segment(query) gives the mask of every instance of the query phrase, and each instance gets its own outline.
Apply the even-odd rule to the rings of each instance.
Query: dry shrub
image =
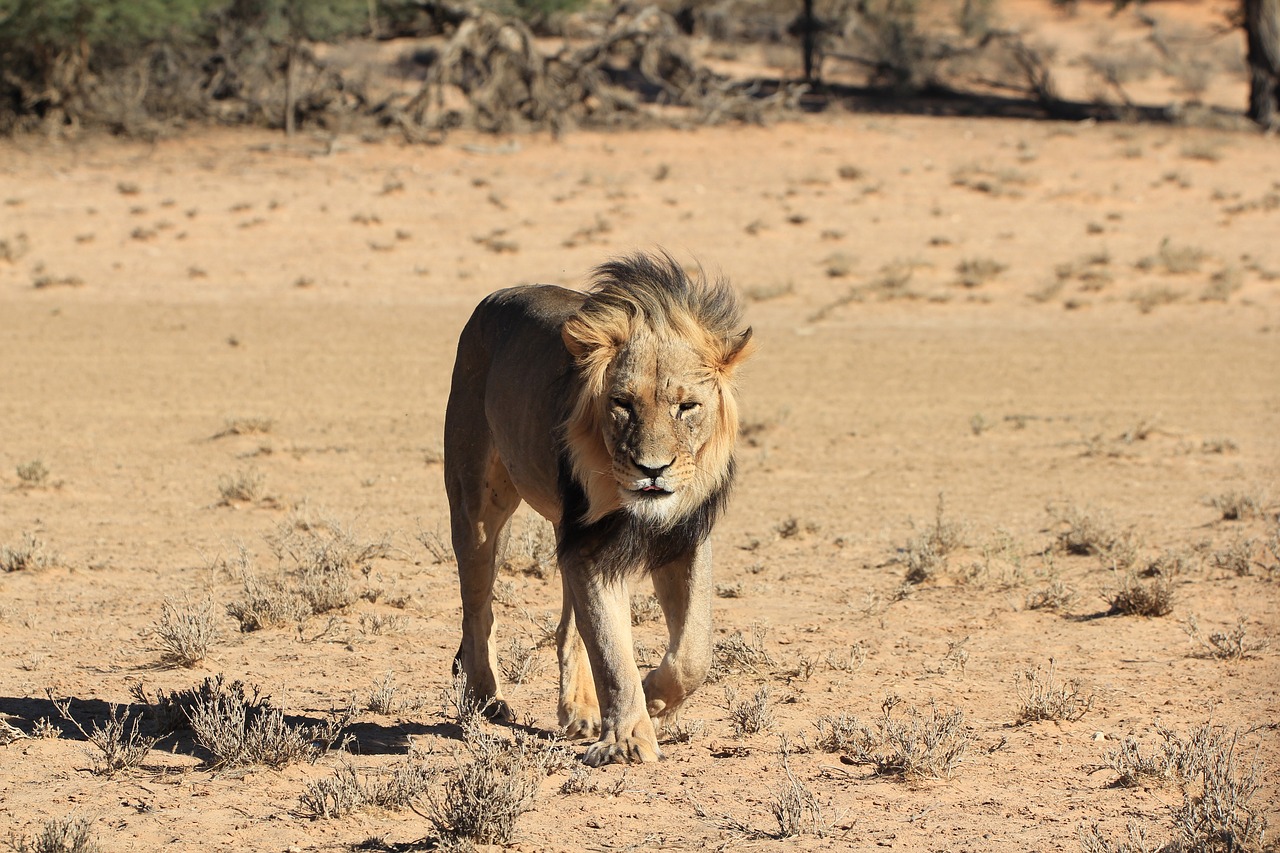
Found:
[[[1157,617],[1166,615],[1172,611],[1174,598],[1173,585],[1169,578],[1162,576],[1155,577],[1148,581],[1141,580],[1132,572],[1125,572],[1120,577],[1119,585],[1104,592],[1104,598],[1110,606],[1108,613],[1112,615],[1134,615],[1148,617]]]
[[[42,569],[57,565],[58,559],[56,554],[49,550],[44,542],[31,533],[23,533],[20,542],[14,546],[0,546],[0,571],[11,572]]]
[[[92,822],[88,819],[78,817],[52,818],[44,824],[39,834],[30,839],[25,836],[10,835],[9,842],[15,853],[101,853],[102,849],[93,838],[91,831]]]
[[[409,807],[425,793],[436,777],[436,771],[417,761],[410,759],[391,768],[388,772],[363,779],[354,767],[344,762],[330,777],[310,781],[299,799],[299,810],[306,817],[313,819],[332,819],[344,817],[365,808],[374,807],[392,810],[402,810]]]
[[[369,572],[375,559],[384,559],[392,553],[389,537],[373,541],[362,540],[349,528],[329,519],[313,523],[302,518],[282,524],[268,540],[274,552],[284,565],[293,569],[294,588],[309,607],[311,614],[318,615],[348,606],[356,599],[351,587],[354,571]]]
[[[218,485],[222,505],[229,505],[239,502],[252,502],[258,499],[262,494],[262,490],[265,483],[265,475],[256,469],[251,467],[237,471],[234,475],[224,475],[219,478]]]
[[[111,705],[108,718],[104,723],[93,722],[91,729],[87,730],[70,714],[71,699],[55,700],[51,693],[50,698],[62,719],[72,724],[101,754],[93,756],[92,772],[96,775],[111,777],[124,770],[131,769],[140,765],[159,738],[142,736],[139,732],[141,714],[131,718],[127,708],[122,713],[119,706]]]
[[[533,736],[517,731],[510,740],[476,729],[466,732],[466,752],[455,756],[456,766],[444,781],[441,790],[428,790],[429,809],[428,816],[445,842],[469,841],[473,843],[506,845],[512,843],[516,820],[534,806],[542,779],[555,769],[565,765],[568,760],[565,750],[553,741],[542,741]]]
[[[191,727],[190,719],[197,705],[212,701],[221,696],[233,697],[236,703],[244,707],[246,716],[253,717],[263,712],[269,705],[268,697],[263,697],[257,687],[250,687],[238,680],[227,683],[222,673],[203,681],[200,686],[174,691],[159,690],[153,697],[141,682],[131,685],[131,695],[144,706],[156,732],[165,735]]]
[[[1228,631],[1214,632],[1205,637],[1200,630],[1197,618],[1193,613],[1187,619],[1183,627],[1188,636],[1198,647],[1195,656],[1212,659],[1236,661],[1251,657],[1256,653],[1266,649],[1269,645],[1266,640],[1247,640],[1246,619],[1242,616],[1238,617],[1234,628]]]
[[[1007,269],[1007,265],[990,258],[972,258],[961,261],[956,267],[957,283],[962,286],[970,289],[979,287],[996,278]]]
[[[767,687],[760,687],[750,699],[738,701],[736,689],[726,686],[725,691],[726,704],[729,711],[729,718],[734,738],[741,739],[747,735],[760,733],[768,730],[775,722],[770,705],[770,695]]]
[[[1266,501],[1263,495],[1253,492],[1246,492],[1231,490],[1220,495],[1209,498],[1208,504],[1219,511],[1223,520],[1243,520],[1260,517],[1264,514]]]
[[[212,439],[216,439],[231,436],[259,435],[269,433],[274,426],[274,420],[264,417],[238,417],[236,418],[228,418],[224,423],[223,429],[213,435]]]
[[[289,724],[282,711],[255,699],[247,701],[243,691],[222,688],[220,677],[210,690],[196,698],[189,713],[190,724],[198,742],[213,755],[213,767],[220,768],[260,764],[277,769],[298,762],[314,762],[337,743],[341,749],[348,741],[341,733],[354,715],[354,707],[332,714],[324,723],[308,725]]]
[[[840,742],[844,762],[871,766],[876,775],[896,776],[912,783],[928,778],[950,778],[966,752],[972,737],[964,723],[964,713],[957,708],[941,709],[931,701],[927,714],[914,707],[907,707],[905,717],[894,714],[902,701],[899,697],[889,696],[883,701],[881,714],[871,727],[857,723],[853,718],[838,718],[830,722],[831,743]]]
[[[1062,508],[1050,506],[1048,510],[1060,529],[1056,536],[1056,544],[1060,551],[1076,555],[1094,555],[1104,565],[1126,570],[1137,560],[1140,543],[1137,535],[1131,530],[1119,530],[1108,512],[1083,510],[1073,505]]]
[[[380,714],[390,714],[396,708],[396,689],[393,672],[388,671],[381,680],[374,685],[365,704],[369,711]]]
[[[527,643],[519,637],[512,635],[504,651],[499,657],[499,666],[504,679],[511,684],[524,684],[537,675],[542,670],[542,662],[537,653],[538,647],[532,643]]]
[[[1258,773],[1261,768],[1257,757],[1245,768],[1237,753],[1241,733],[1205,723],[1184,738],[1169,730],[1156,726],[1161,742],[1155,750],[1146,754],[1134,738],[1126,738],[1120,747],[1107,753],[1105,765],[1120,774],[1113,785],[1128,787],[1169,781],[1181,787],[1182,801],[1172,808],[1176,838],[1161,847],[1135,846],[1133,828],[1129,844],[1112,844],[1094,827],[1083,849],[1101,851],[1142,851],[1158,849],[1164,853],[1251,851],[1261,850],[1267,822],[1252,801],[1258,789]]]
[[[27,463],[18,465],[15,470],[19,480],[20,487],[27,488],[37,488],[47,484],[50,472],[44,462],[38,458]]]
[[[1043,674],[1039,667],[1023,671],[1019,676],[1015,686],[1018,700],[1018,712],[1015,724],[1044,720],[1057,720],[1075,721],[1080,719],[1093,708],[1094,696],[1082,694],[1080,683],[1074,679],[1062,684],[1056,682],[1056,664],[1051,658],[1048,670]]]
[[[944,496],[940,493],[938,497],[933,524],[907,542],[904,552],[907,569],[905,580],[912,584],[919,584],[934,577],[946,568],[946,556],[964,546],[967,529],[965,524],[946,519]]]
[[[207,600],[199,604],[184,602],[180,606],[171,600],[165,600],[162,605],[162,615],[153,628],[153,634],[160,645],[161,661],[166,664],[190,668],[196,666],[206,658],[211,647],[218,637],[218,631],[213,619],[213,606],[211,601]]]
[[[781,762],[785,780],[771,799],[770,806],[778,826],[777,838],[786,838],[808,835],[823,837],[828,827],[823,819],[821,807],[816,797],[794,774],[789,763],[789,748],[784,736],[781,747]]]
[[[663,618],[663,613],[660,603],[653,594],[632,594],[630,601],[630,617],[632,626],[637,626],[649,622],[657,621]]]
[[[481,10],[463,19],[432,65],[422,90],[404,105],[389,105],[383,110],[389,122],[399,125],[411,140],[464,125],[492,133],[543,127],[556,132],[578,125],[595,127],[654,123],[658,117],[645,111],[637,93],[647,89],[659,102],[691,108],[694,123],[709,124],[735,120],[762,121],[768,111],[789,105],[801,92],[787,88],[764,99],[693,62],[686,39],[671,16],[654,5],[639,9],[620,7],[599,39],[582,46],[567,45],[554,55],[544,56],[536,47],[533,34],[524,23]],[[462,110],[451,104],[457,92],[467,104]]]
[[[1033,610],[1043,609],[1058,612],[1064,612],[1070,609],[1077,596],[1076,591],[1059,579],[1054,578],[1044,587],[1028,594],[1026,598],[1026,608]]]
[[[736,631],[725,639],[716,641],[713,647],[713,655],[712,664],[706,680],[710,683],[715,683],[732,674],[755,673],[766,667],[774,666],[774,660],[763,647],[767,629],[758,624],[752,626],[750,640],[746,639],[741,631]]]

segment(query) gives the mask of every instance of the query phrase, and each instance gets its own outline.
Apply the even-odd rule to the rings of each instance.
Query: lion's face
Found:
[[[622,508],[644,519],[661,524],[673,520],[704,501],[715,482],[701,466],[704,449],[718,427],[723,429],[721,382],[699,352],[684,339],[659,337],[643,327],[617,354],[606,375],[606,388],[601,400],[604,410],[600,422]]]

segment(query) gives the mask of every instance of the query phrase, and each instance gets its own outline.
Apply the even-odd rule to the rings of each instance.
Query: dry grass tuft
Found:
[[[775,721],[770,704],[770,695],[767,687],[760,687],[751,698],[739,701],[737,690],[731,687],[725,687],[726,705],[729,711],[729,719],[734,737],[740,739],[748,735],[766,731],[774,725]]]
[[[1119,585],[1104,592],[1104,598],[1110,604],[1109,615],[1134,615],[1148,617],[1160,617],[1172,612],[1174,598],[1173,585],[1169,577],[1157,576],[1147,581],[1140,580],[1133,572],[1126,572],[1121,575]]]
[[[454,756],[457,766],[444,781],[440,790],[428,790],[429,808],[427,814],[444,842],[507,845],[513,840],[516,820],[534,807],[542,779],[555,769],[566,765],[569,760],[566,750],[553,741],[543,741],[522,732],[516,732],[510,740],[476,729],[467,733],[465,754]]]
[[[962,523],[946,520],[944,496],[939,494],[933,524],[907,542],[903,550],[907,569],[905,580],[911,584],[919,584],[931,579],[946,568],[946,556],[964,545],[968,527]]]
[[[896,776],[912,783],[929,778],[950,778],[963,759],[971,740],[971,735],[964,723],[964,713],[957,708],[941,709],[932,702],[926,714],[913,707],[907,707],[905,717],[894,714],[902,699],[890,695],[883,701],[881,714],[872,727],[859,724],[853,717],[828,718],[829,744],[839,744],[846,763],[871,766],[876,775]]]
[[[92,772],[96,775],[111,777],[122,771],[131,769],[140,765],[159,738],[142,736],[139,732],[140,715],[131,718],[127,709],[123,711],[123,717],[119,706],[111,704],[108,719],[103,723],[94,722],[88,731],[70,714],[71,699],[55,700],[50,692],[49,697],[62,719],[72,724],[101,754],[93,756]]]
[[[24,533],[19,544],[12,546],[0,546],[0,571],[9,572],[44,569],[57,565],[58,561],[57,555],[48,549],[44,542],[31,533]]]
[[[655,596],[651,594],[635,593],[630,600],[630,617],[632,626],[637,626],[649,622],[657,621],[663,619],[663,612],[660,604]]]
[[[963,260],[956,265],[957,282],[960,286],[970,289],[979,287],[993,280],[1008,269],[1007,265],[990,258],[972,258]]]
[[[1208,499],[1208,504],[1220,512],[1222,520],[1243,520],[1261,517],[1265,513],[1266,497],[1259,493],[1232,490]]]
[[[741,631],[736,631],[727,638],[715,642],[713,649],[713,660],[707,679],[708,683],[715,683],[732,674],[755,673],[764,668],[774,666],[774,660],[764,648],[764,641],[768,630],[757,623],[751,627],[751,640],[746,639]]]
[[[1247,640],[1246,619],[1242,616],[1238,617],[1235,626],[1231,630],[1214,632],[1205,637],[1201,631],[1196,617],[1193,613],[1185,621],[1183,627],[1188,636],[1198,647],[1194,656],[1211,659],[1236,661],[1255,656],[1257,652],[1265,650],[1269,644],[1266,640]]]
[[[1054,578],[1045,586],[1028,594],[1025,603],[1028,610],[1048,610],[1061,613],[1066,612],[1071,608],[1077,597],[1077,591],[1068,586],[1060,579]]]
[[[541,673],[543,663],[538,654],[538,648],[536,644],[525,642],[521,637],[512,635],[505,649],[499,656],[499,666],[504,679],[511,684],[524,684]]]
[[[1120,569],[1128,569],[1137,560],[1140,542],[1133,530],[1119,530],[1108,513],[1087,511],[1073,505],[1061,508],[1051,506],[1047,509],[1060,529],[1056,536],[1056,547],[1067,554],[1096,556],[1103,565]]]
[[[48,483],[50,471],[43,461],[37,458],[27,463],[16,465],[16,472],[21,488],[36,488],[44,486]]]
[[[297,725],[286,722],[283,712],[258,699],[256,690],[251,701],[237,682],[227,688],[220,675],[216,681],[206,681],[206,689],[196,696],[188,715],[198,743],[213,755],[212,767],[219,768],[254,765],[263,765],[278,769],[297,762],[313,763],[326,752],[334,748],[343,749],[350,739],[341,735],[355,713],[354,707],[332,713],[326,722],[309,725]]]
[[[44,824],[39,834],[30,839],[25,836],[10,835],[9,844],[16,853],[101,853],[102,849],[93,838],[91,831],[92,822],[85,817],[52,818]]]
[[[213,440],[231,436],[260,435],[270,433],[274,426],[274,420],[264,417],[239,417],[237,418],[228,418],[224,423],[223,429],[213,435]]]
[[[163,601],[161,618],[154,625],[152,633],[160,645],[161,661],[166,664],[190,668],[195,667],[206,658],[212,645],[218,638],[218,632],[213,617],[213,606],[211,601],[207,600],[199,604],[184,603],[180,606],[171,600]]]
[[[1061,721],[1077,721],[1092,709],[1095,699],[1093,695],[1086,695],[1081,692],[1081,685],[1075,679],[1060,685],[1056,679],[1056,664],[1051,658],[1048,671],[1043,674],[1039,667],[1023,671],[1018,677],[1016,688],[1018,703],[1018,712],[1015,724],[1044,720]]]
[[[262,495],[262,490],[265,483],[265,475],[256,469],[251,467],[237,471],[234,475],[223,475],[218,482],[218,488],[221,499],[219,504],[229,506],[238,503],[247,503],[255,501]]]
[[[309,782],[299,801],[299,810],[303,816],[313,819],[333,819],[345,817],[364,808],[374,807],[392,810],[404,810],[425,794],[438,773],[420,762],[410,759],[377,776],[362,778],[355,768],[345,762],[329,777]]]
[[[313,616],[349,606],[356,598],[352,588],[353,572],[371,572],[373,560],[387,558],[392,553],[389,537],[373,541],[362,540],[350,529],[335,521],[322,521],[317,523],[293,521],[284,523],[268,540],[277,557],[287,566],[293,566],[294,588],[309,607]]]
[[[785,780],[775,793],[770,802],[771,810],[778,825],[777,838],[788,838],[806,835],[823,837],[829,827],[823,818],[821,807],[816,797],[794,774],[789,763],[789,748],[784,736],[781,746],[781,762]]]
[[[1259,761],[1255,758],[1246,769],[1237,755],[1240,733],[1205,724],[1184,738],[1169,730],[1157,727],[1162,743],[1150,753],[1145,753],[1134,738],[1126,738],[1120,747],[1107,753],[1105,765],[1120,774],[1113,784],[1125,788],[1170,781],[1181,787],[1182,801],[1172,808],[1176,838],[1167,845],[1156,847],[1136,845],[1134,829],[1130,827],[1130,842],[1117,845],[1104,838],[1095,826],[1090,833],[1082,833],[1082,844],[1087,851],[1137,851],[1158,850],[1170,853],[1249,851],[1261,850],[1267,822],[1252,802],[1258,790]]]

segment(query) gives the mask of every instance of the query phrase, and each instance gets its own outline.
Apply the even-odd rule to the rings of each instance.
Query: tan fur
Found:
[[[492,597],[497,538],[516,506],[524,499],[556,526],[565,602],[558,636],[561,687],[559,717],[568,735],[600,737],[585,756],[589,764],[656,759],[659,753],[651,717],[668,715],[703,681],[711,659],[710,525],[729,485],[738,420],[732,373],[750,352],[750,329],[740,330],[737,302],[727,284],[690,280],[668,255],[631,257],[601,266],[590,295],[542,285],[501,291],[483,301],[462,333],[446,417],[445,470],[463,601],[463,638],[456,661],[480,701],[490,701],[493,714],[510,719],[494,667]],[[669,627],[670,643],[662,662],[642,683],[632,653],[627,576],[649,569]]]

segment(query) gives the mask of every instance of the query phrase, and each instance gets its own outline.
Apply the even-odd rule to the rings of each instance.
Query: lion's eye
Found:
[[[686,401],[679,404],[678,409],[680,416],[684,416],[692,413],[700,409],[701,405],[700,403],[692,401]]]
[[[625,398],[615,397],[611,399],[611,404],[614,408],[627,413],[631,412],[631,402]]]

